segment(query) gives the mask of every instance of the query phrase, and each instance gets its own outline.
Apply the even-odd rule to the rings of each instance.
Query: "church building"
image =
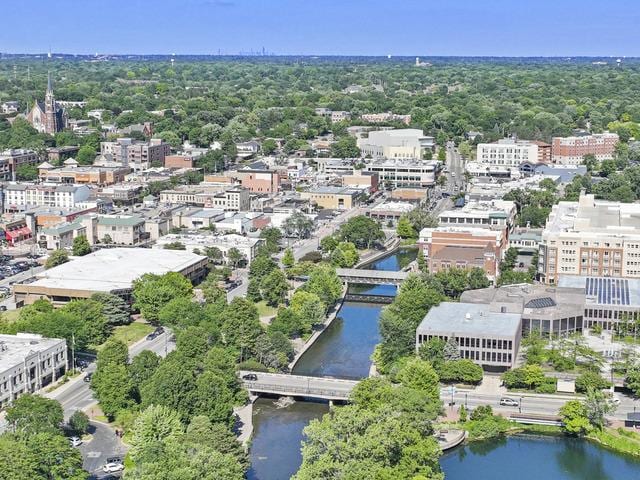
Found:
[[[61,131],[67,127],[67,115],[65,111],[55,100],[52,85],[50,73],[48,73],[48,78],[47,89],[44,102],[36,101],[32,109],[27,116],[28,122],[37,130],[42,133],[53,134]]]

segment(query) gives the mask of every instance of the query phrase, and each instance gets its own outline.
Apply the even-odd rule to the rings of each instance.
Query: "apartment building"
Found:
[[[16,180],[16,172],[19,167],[23,165],[31,165],[36,166],[39,162],[39,157],[37,153],[31,150],[23,149],[11,149],[0,152],[0,180]]]
[[[543,231],[539,251],[538,273],[541,281],[548,284],[556,284],[561,276],[598,276],[624,278],[640,278],[640,204],[629,204],[596,200],[593,195],[581,193],[578,202],[561,202],[553,207]]]
[[[100,154],[110,156],[114,162],[118,163],[124,166],[128,166],[135,170],[139,170],[147,168],[153,165],[164,165],[166,156],[170,154],[170,145],[162,140],[153,138],[148,141],[135,141],[130,138],[119,138],[115,141],[107,142],[101,142],[100,147]]]
[[[84,202],[90,197],[91,191],[89,187],[85,185],[36,184],[20,183],[13,183],[8,185],[4,189],[4,205],[5,211],[10,212],[24,211],[30,208],[40,206],[47,207],[70,208],[75,208],[79,202]]]
[[[464,359],[468,359],[488,370],[507,370],[515,365],[521,338],[521,315],[517,313],[509,313],[505,311],[492,311],[488,305],[468,303],[441,302],[438,306],[431,308],[416,330],[416,351],[424,343],[434,338],[438,338],[447,341],[452,337],[458,346],[460,357]]]
[[[435,142],[433,137],[425,136],[423,131],[419,129],[395,129],[391,130],[382,130],[370,131],[367,137],[357,139],[357,144],[361,151],[362,157],[370,157],[374,159],[386,158],[389,159],[422,159],[425,151],[435,149]]]
[[[585,155],[592,154],[598,161],[613,159],[616,147],[619,141],[619,136],[615,133],[604,132],[606,133],[577,136],[565,137],[554,137],[552,140],[552,154],[554,163],[569,165],[578,165],[582,163]]]
[[[366,165],[364,169],[364,173],[377,173],[380,184],[388,188],[421,188],[434,186],[439,168],[439,162],[414,159],[387,159],[372,162]]]
[[[523,140],[517,140],[510,138],[506,138],[493,143],[481,143],[477,145],[477,151],[476,160],[479,164],[512,167],[517,167],[524,162],[534,163],[538,163],[539,159],[539,147],[537,143]]]
[[[508,246],[503,230],[493,230],[469,227],[453,227],[439,226],[439,227],[422,229],[419,234],[418,245],[430,272],[434,273],[452,268],[459,268],[468,269],[476,267],[482,269],[490,281],[495,281],[499,275],[499,265]]]
[[[378,123],[397,122],[401,122],[408,126],[411,122],[411,115],[407,115],[395,114],[391,112],[386,112],[382,113],[362,114],[360,118],[364,121],[370,123]]]
[[[39,335],[28,333],[19,333],[15,335],[0,335],[0,409],[4,408],[23,394],[36,392],[61,377],[66,372],[68,364],[66,339],[46,338]]]
[[[250,194],[248,189],[244,188],[227,188],[221,191],[195,186],[172,190],[165,190],[160,193],[160,202],[167,204],[182,204],[220,209],[224,211],[246,211],[250,210]]]

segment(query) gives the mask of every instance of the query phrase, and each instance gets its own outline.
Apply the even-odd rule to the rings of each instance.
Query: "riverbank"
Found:
[[[348,284],[343,286],[343,290],[339,300],[332,308],[324,322],[321,325],[309,338],[299,350],[297,350],[294,359],[288,364],[289,371],[293,371],[295,366],[304,354],[315,342],[321,335],[331,324],[334,321],[344,302],[346,294],[348,290]]]
[[[514,422],[510,422],[511,426],[504,432],[504,436],[524,435],[539,436],[545,436],[563,438],[582,438],[590,442],[619,455],[629,455],[640,459],[640,434],[634,431],[626,429],[622,427],[616,429],[609,427],[601,431],[595,431],[583,437],[577,437],[567,434],[561,426],[526,424],[522,424]],[[467,434],[464,443],[481,442],[502,436],[502,434],[479,437],[474,438]],[[463,429],[469,433],[468,425],[458,422],[440,424],[439,429],[444,427],[451,428]]]

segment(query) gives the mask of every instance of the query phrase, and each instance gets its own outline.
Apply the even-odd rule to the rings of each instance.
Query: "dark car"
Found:
[[[87,373],[84,378],[83,381],[88,383],[89,381],[90,383],[93,374],[91,373]]]
[[[257,381],[257,375],[255,374],[246,374],[242,376],[242,379],[248,381]]]

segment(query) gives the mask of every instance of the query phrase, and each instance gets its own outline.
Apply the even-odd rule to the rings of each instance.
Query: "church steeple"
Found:
[[[44,114],[45,132],[48,133],[53,134],[61,129],[58,123],[56,104],[52,86],[50,71],[48,71],[47,86],[47,90],[45,95],[44,110]]]
[[[51,78],[50,71],[48,71],[47,91],[47,93],[53,93],[52,88]]]

